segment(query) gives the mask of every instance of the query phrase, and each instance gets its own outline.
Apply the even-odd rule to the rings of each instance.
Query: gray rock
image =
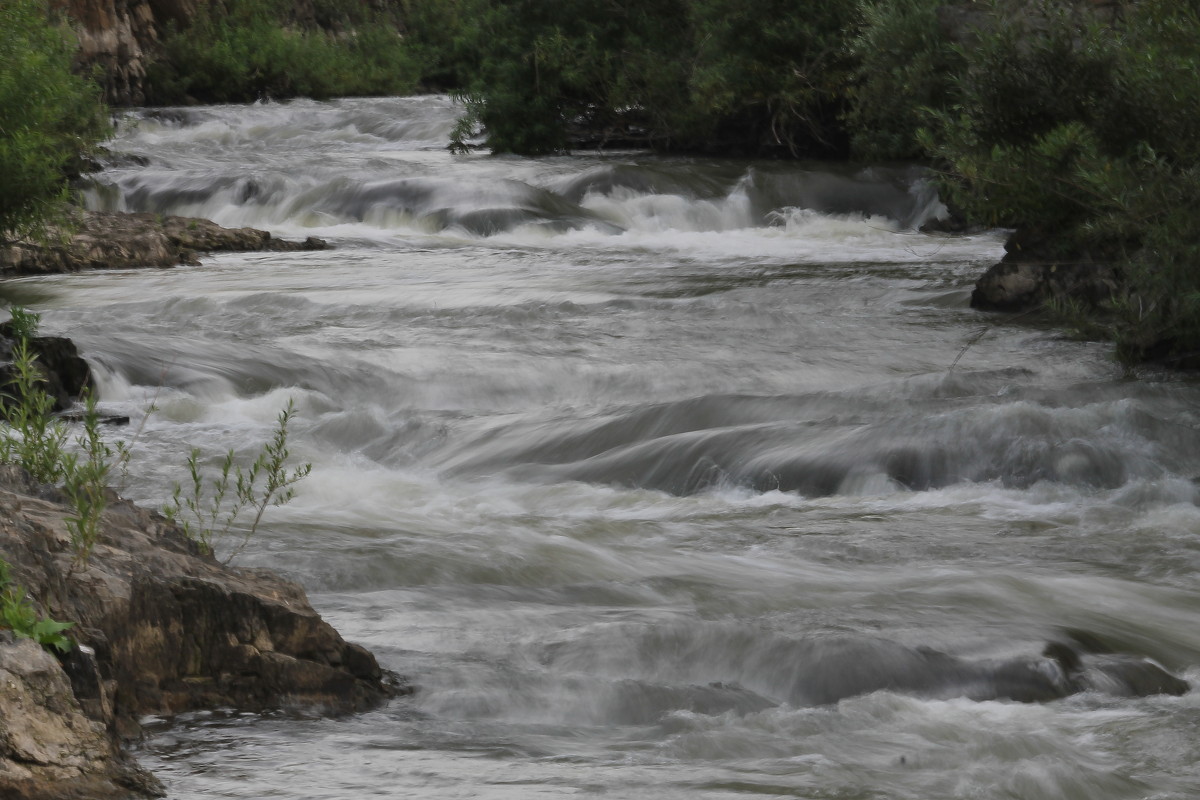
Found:
[[[70,680],[57,660],[32,640],[14,638],[9,631],[0,633],[0,795],[7,800],[78,800],[162,794],[161,784],[122,754],[102,723],[87,716],[77,701]]]

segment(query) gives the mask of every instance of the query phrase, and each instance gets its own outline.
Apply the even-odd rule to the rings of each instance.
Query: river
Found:
[[[178,800],[422,798],[1017,798],[1190,798],[1200,791],[1200,694],[1122,698],[1091,691],[1044,704],[879,690],[820,704],[806,701],[830,670],[888,668],[886,643],[932,648],[966,659],[1035,658],[1047,641],[1084,640],[1151,657],[1192,681],[1200,680],[1200,508],[1200,385],[1187,377],[1149,372],[1131,380],[1104,346],[969,310],[972,281],[1003,252],[999,233],[949,237],[915,232],[940,206],[911,170],[658,158],[632,152],[533,159],[450,154],[444,146],[457,112],[443,97],[204,107],[127,115],[112,147],[130,157],[101,174],[87,198],[92,207],[202,216],[287,237],[323,236],[334,248],[323,252],[212,255],[198,267],[24,278],[7,293],[43,312],[46,331],[72,336],[99,372],[102,409],[133,415],[138,436],[123,494],[152,507],[167,500],[193,446],[211,466],[231,446],[244,455],[269,436],[279,409],[293,399],[292,460],[314,465],[291,505],[273,509],[237,564],[272,567],[302,582],[327,620],[417,685],[415,696],[351,718],[217,712],[149,723],[139,755]],[[834,657],[844,642],[867,642],[862,665]]]

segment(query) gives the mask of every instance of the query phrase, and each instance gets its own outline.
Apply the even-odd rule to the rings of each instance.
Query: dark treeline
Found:
[[[1122,359],[1177,358],[1200,350],[1200,0],[955,2],[943,0],[355,0],[212,0],[186,25],[165,29],[161,56],[148,73],[147,95],[160,103],[239,101],[438,90],[457,93],[468,110],[454,142],[462,148],[481,137],[492,151],[539,156],[582,146],[638,146],[668,152],[759,157],[922,161],[932,167],[947,198],[968,221],[1019,229],[1029,256],[1117,266],[1126,290],[1087,308],[1060,308],[1115,339]],[[0,205],[0,228],[11,231],[29,224],[59,192],[71,153],[102,135],[93,88],[67,73],[64,39],[35,0],[7,0],[0,41],[6,55],[0,86],[0,165],[10,186]]]

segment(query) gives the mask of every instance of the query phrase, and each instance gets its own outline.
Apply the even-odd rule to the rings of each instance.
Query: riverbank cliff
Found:
[[[128,756],[123,744],[140,734],[139,719],[221,707],[252,711],[280,708],[306,708],[333,714],[360,711],[376,706],[398,691],[366,649],[347,642],[310,607],[302,587],[269,571],[226,566],[209,556],[162,516],[111,495],[94,550],[85,564],[76,563],[66,523],[71,512],[59,490],[32,482],[21,469],[0,466],[0,556],[11,565],[11,578],[47,617],[76,623],[67,633],[75,645],[69,653],[57,658],[31,641],[0,631],[0,797],[24,800],[90,800],[161,795],[162,785]]]

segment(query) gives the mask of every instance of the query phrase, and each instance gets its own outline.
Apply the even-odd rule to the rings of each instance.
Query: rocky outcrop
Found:
[[[1023,311],[1039,307],[1049,302],[1072,302],[1087,308],[1097,307],[1122,293],[1123,279],[1117,257],[1121,243],[1114,243],[1108,252],[1103,249],[1083,250],[1064,246],[1054,234],[1030,229],[1022,229],[1012,234],[1006,243],[1004,258],[985,272],[977,281],[971,297],[971,306],[982,310]]]
[[[121,796],[92,791],[89,787],[122,782],[143,794],[153,790],[153,782],[139,782],[115,743],[137,734],[142,715],[171,715],[190,710],[227,707],[249,710],[301,707],[342,714],[374,707],[398,691],[366,649],[347,642],[311,608],[301,587],[266,570],[230,568],[203,554],[180,530],[159,515],[112,496],[103,517],[99,539],[85,565],[75,563],[65,519],[69,512],[57,490],[33,484],[15,467],[0,467],[0,556],[10,563],[13,583],[23,586],[50,618],[76,622],[68,635],[95,654],[77,648],[60,668],[53,657],[26,668],[41,681],[0,724],[0,796],[24,798],[93,798]],[[38,731],[49,727],[77,733],[79,743],[46,748],[45,769],[32,771],[29,747],[22,751],[9,741],[48,741]],[[71,774],[82,789],[74,794],[58,792],[58,783],[38,787],[37,780],[55,780]],[[60,672],[70,680],[74,692],[63,691]],[[4,734],[19,728],[33,733]]]
[[[42,389],[53,399],[53,411],[62,411],[72,406],[91,381],[90,369],[87,363],[79,354],[76,346],[69,338],[50,336],[35,336],[28,343],[43,377]],[[13,347],[15,343],[12,321],[0,324],[0,387],[8,387],[15,376],[11,361]],[[15,400],[6,392],[0,392],[0,404],[6,405]]]
[[[223,251],[255,252],[271,251],[320,250],[328,247],[323,240],[311,237],[299,243],[276,239],[268,232],[251,228],[227,229],[205,219],[139,213],[85,211],[80,213],[72,230],[51,230],[44,242],[28,239],[0,244],[0,274],[38,274],[73,272],[91,269],[121,269],[143,267],[170,267],[182,264],[197,264],[199,254]]]
[[[0,792],[6,800],[50,800],[60,798],[113,798],[135,795],[161,795],[161,784],[122,753],[101,722],[86,715],[77,700],[70,681],[61,664],[43,648],[29,639],[17,639],[7,630],[0,633]]]
[[[51,7],[68,15],[79,43],[75,66],[81,73],[97,75],[107,101],[117,105],[141,105],[144,101],[144,82],[150,55],[158,45],[160,23],[155,7],[163,4],[150,0],[53,0]]]

